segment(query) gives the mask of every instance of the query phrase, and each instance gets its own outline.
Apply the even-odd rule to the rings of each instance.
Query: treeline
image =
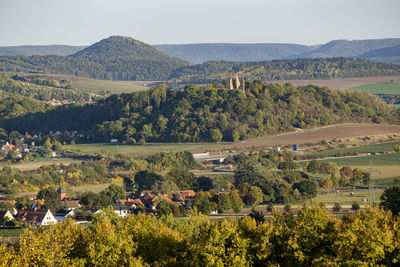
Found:
[[[232,74],[239,73],[240,76],[248,80],[259,80],[266,81],[271,80],[308,79],[329,79],[355,77],[377,76],[396,75],[400,75],[400,65],[381,63],[360,59],[337,57],[335,58],[323,58],[311,59],[307,58],[288,60],[279,60],[256,62],[241,62],[213,61],[200,64],[182,67],[178,69],[170,76],[171,82],[182,83],[208,83],[217,82],[230,77]]]
[[[398,123],[399,114],[377,97],[353,90],[341,91],[316,86],[294,87],[289,84],[267,84],[255,81],[246,83],[246,93],[242,90],[229,90],[218,84],[210,85],[206,87],[188,86],[182,91],[170,90],[164,85],[158,86],[150,90],[128,94],[114,95],[99,101],[94,105],[81,106],[67,105],[43,113],[29,114],[14,119],[0,120],[0,126],[8,131],[15,130],[23,132],[67,130],[90,131],[93,141],[108,141],[113,138],[130,143],[161,142],[236,141],[248,138],[291,131],[294,127],[303,128],[348,122]]]
[[[52,99],[74,101],[80,101],[89,98],[89,94],[81,91],[73,87],[69,81],[63,80],[61,81],[42,78],[40,76],[22,75],[12,75],[12,76],[2,73],[0,76],[0,90],[10,94],[17,94],[40,100],[48,100]]]
[[[170,217],[158,218],[141,214],[124,219],[118,218],[113,211],[108,210],[95,216],[93,228],[79,225],[70,220],[54,225],[37,229],[28,229],[16,245],[0,244],[0,264],[7,266],[35,265],[70,266],[222,266],[302,266],[325,265],[364,266],[370,265],[385,266],[395,265],[400,261],[399,217],[393,217],[391,213],[375,208],[369,208],[356,214],[338,218],[329,214],[324,206],[312,204],[299,209],[296,217],[291,213],[275,213],[272,220],[265,222],[246,217],[218,222],[211,222],[207,217],[195,216],[183,221],[175,221]]]

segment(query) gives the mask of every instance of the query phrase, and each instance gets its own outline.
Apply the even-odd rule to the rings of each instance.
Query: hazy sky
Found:
[[[239,0],[38,0],[0,0],[0,45],[51,44],[88,45],[112,35],[120,35],[132,37],[151,44],[230,42],[239,43],[284,43],[317,44],[327,42],[334,39],[364,39],[400,37],[400,0]]]

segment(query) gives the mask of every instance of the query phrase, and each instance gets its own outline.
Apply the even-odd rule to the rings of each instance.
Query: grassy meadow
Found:
[[[213,144],[209,143],[203,144],[157,144],[135,145],[125,145],[106,143],[97,143],[95,144],[83,144],[67,145],[66,148],[70,151],[78,151],[90,154],[105,153],[109,152],[126,154],[140,156],[147,156],[156,153],[161,152],[184,151],[191,151],[189,152],[205,150],[209,148],[214,148],[220,146],[217,144]]]
[[[387,142],[383,143],[375,144],[360,146],[350,147],[341,149],[329,150],[313,153],[307,154],[309,155],[322,156],[333,156],[339,153],[355,152],[356,153],[372,153],[385,152],[389,152],[394,151],[394,149],[396,145],[400,145],[400,141],[395,141],[391,142]]]
[[[375,94],[400,94],[400,83],[399,83],[379,82],[381,83],[372,83],[358,86],[353,89],[355,89],[360,91],[367,92]]]

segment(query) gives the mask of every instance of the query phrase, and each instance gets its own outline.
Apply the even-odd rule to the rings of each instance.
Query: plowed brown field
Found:
[[[301,129],[295,132],[277,135],[245,140],[244,141],[223,146],[218,146],[217,150],[236,150],[269,147],[281,145],[301,144],[318,142],[324,140],[331,140],[332,138],[341,139],[345,139],[357,137],[372,136],[378,136],[395,135],[400,138],[400,125],[363,124],[359,123],[350,123],[348,124],[343,124],[311,129]]]

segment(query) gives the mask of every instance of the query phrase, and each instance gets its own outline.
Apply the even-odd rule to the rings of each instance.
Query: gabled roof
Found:
[[[18,220],[25,221],[29,223],[39,223],[43,221],[48,211],[47,209],[27,209],[25,210],[19,210],[16,215],[15,218]]]
[[[70,200],[64,199],[62,202],[62,203],[64,207],[64,208],[69,209],[74,209],[79,208],[81,207],[80,202],[79,200]]]
[[[9,210],[0,210],[0,221],[2,221],[5,216],[9,217],[14,218]]]

